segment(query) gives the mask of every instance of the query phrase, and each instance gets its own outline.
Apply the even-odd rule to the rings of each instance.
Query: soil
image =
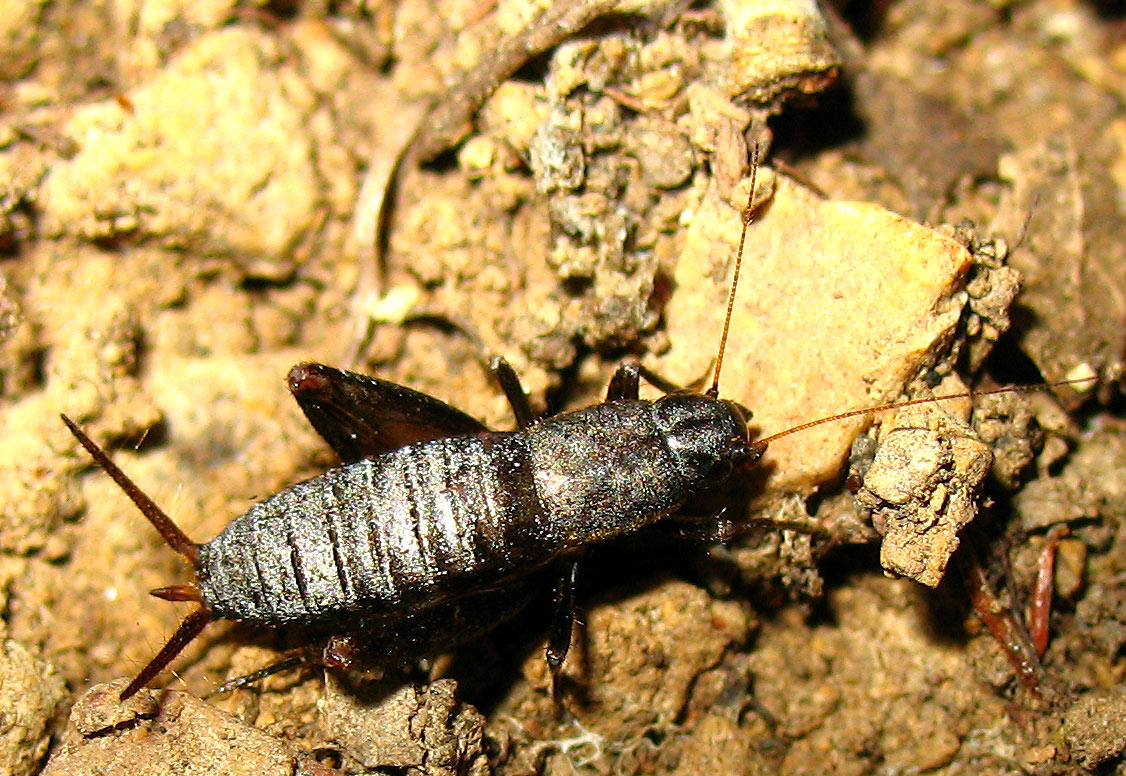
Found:
[[[0,773],[29,774],[352,773],[1120,773],[1126,765],[1126,511],[1121,386],[1126,345],[1126,16],[1119,4],[1056,0],[854,3],[552,3],[404,0],[400,4],[168,2],[21,3],[0,11],[0,426]],[[580,568],[578,628],[553,701],[543,653],[551,583],[519,614],[447,655],[407,655],[407,672],[295,670],[210,698],[221,683],[271,664],[306,635],[212,624],[151,688],[122,703],[117,694],[174,631],[185,609],[147,596],[149,589],[190,581],[191,571],[76,445],[57,416],[73,417],[191,537],[205,541],[257,501],[336,462],[287,393],[285,374],[298,361],[322,361],[403,383],[456,406],[495,429],[513,428],[512,411],[483,366],[490,353],[511,361],[537,411],[563,411],[599,402],[618,363],[635,359],[675,385],[701,385],[714,366],[745,205],[754,200],[719,392],[751,409],[758,435],[885,402],[1083,378],[1090,382],[856,415],[779,438],[724,512],[722,545],[656,527],[592,549]]]

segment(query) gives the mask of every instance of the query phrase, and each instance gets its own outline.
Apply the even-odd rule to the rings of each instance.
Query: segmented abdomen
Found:
[[[527,534],[539,531],[539,507],[523,435],[499,433],[437,440],[404,447],[386,455],[341,467],[294,486],[253,507],[202,549],[200,580],[204,598],[216,618],[245,619],[263,623],[346,624],[354,614],[398,616],[416,606],[429,606],[505,578],[510,572],[550,560],[552,552]]]

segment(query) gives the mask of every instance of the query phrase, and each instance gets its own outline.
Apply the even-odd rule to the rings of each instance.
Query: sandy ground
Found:
[[[1068,1],[837,4],[824,12],[805,2],[530,4],[526,2],[256,3],[141,1],[0,5],[0,430],[0,773],[24,774],[361,773],[463,774],[754,773],[1118,773],[1126,751],[1125,431],[1119,390],[1126,339],[1126,18],[1118,4]],[[599,401],[618,362],[634,359],[677,385],[697,384],[714,364],[755,146],[763,159],[719,390],[750,409],[757,434],[891,401],[1091,376],[1089,385],[946,402],[836,421],[777,440],[753,475],[726,496],[733,538],[723,546],[655,529],[592,549],[579,570],[580,621],[555,705],[542,655],[551,591],[533,576],[526,610],[447,656],[398,654],[412,669],[331,674],[310,666],[222,696],[206,697],[223,681],[264,667],[308,635],[213,624],[150,690],[122,703],[116,693],[167,640],[185,609],[148,597],[150,588],[191,581],[191,572],[75,444],[57,416],[73,416],[193,539],[207,540],[253,503],[335,462],[286,392],[291,365],[310,359],[375,374],[443,399],[498,430],[514,427],[510,408],[482,365],[484,353],[507,356],[539,411],[562,412]],[[1032,642],[1048,625],[1046,652],[1038,659]],[[387,635],[373,650],[403,649]],[[472,613],[489,626],[501,612]]]

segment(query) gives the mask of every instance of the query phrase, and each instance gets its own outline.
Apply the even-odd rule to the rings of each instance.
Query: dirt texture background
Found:
[[[1126,766],[1126,440],[1121,397],[1126,331],[1126,12],[1121,3],[1044,0],[865,3],[461,0],[281,2],[110,0],[0,3],[0,774],[144,774],[1121,773]],[[593,549],[580,569],[580,622],[561,682],[563,710],[553,704],[542,654],[551,600],[547,588],[519,615],[447,656],[403,655],[411,669],[334,674],[306,667],[209,699],[220,683],[268,665],[303,635],[212,624],[154,688],[121,703],[117,694],[174,631],[183,608],[149,598],[149,589],[190,580],[190,571],[67,434],[58,414],[72,416],[191,537],[206,541],[255,502],[335,463],[286,391],[289,366],[309,359],[379,375],[433,395],[501,430],[514,427],[510,408],[482,365],[488,353],[509,358],[538,410],[555,412],[599,402],[616,364],[632,358],[678,385],[698,384],[714,363],[744,206],[752,195],[759,206],[748,236],[720,392],[752,409],[760,436],[851,409],[1007,385],[1093,378],[1083,385],[950,401],[836,421],[780,438],[724,516],[734,538],[722,545],[655,529]],[[755,147],[763,160],[753,193],[748,174]]]

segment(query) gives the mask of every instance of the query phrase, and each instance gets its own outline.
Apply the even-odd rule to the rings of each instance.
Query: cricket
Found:
[[[192,564],[196,580],[150,591],[160,599],[197,604],[166,644],[119,694],[124,701],[152,682],[211,621],[236,620],[263,627],[301,626],[326,635],[326,646],[311,659],[329,668],[346,668],[368,632],[383,631],[431,653],[456,646],[520,609],[542,577],[554,581],[554,607],[545,655],[553,677],[557,676],[569,650],[575,615],[575,572],[583,549],[672,517],[702,536],[721,540],[736,533],[714,495],[736,488],[773,440],[823,423],[904,406],[966,396],[931,398],[851,411],[806,423],[755,441],[746,408],[720,395],[722,365],[746,238],[755,213],[756,148],[751,165],[751,184],[710,385],[705,391],[673,390],[653,401],[639,398],[639,386],[647,371],[632,362],[618,366],[601,404],[536,418],[514,370],[499,357],[489,367],[514,411],[516,431],[494,431],[440,400],[391,382],[314,363],[300,363],[289,372],[288,387],[309,421],[341,459],[341,465],[262,500],[207,543],[195,543],[69,417],[62,420],[100,468],[114,480],[172,548]],[[302,655],[226,684],[223,689],[241,686],[309,659]]]

